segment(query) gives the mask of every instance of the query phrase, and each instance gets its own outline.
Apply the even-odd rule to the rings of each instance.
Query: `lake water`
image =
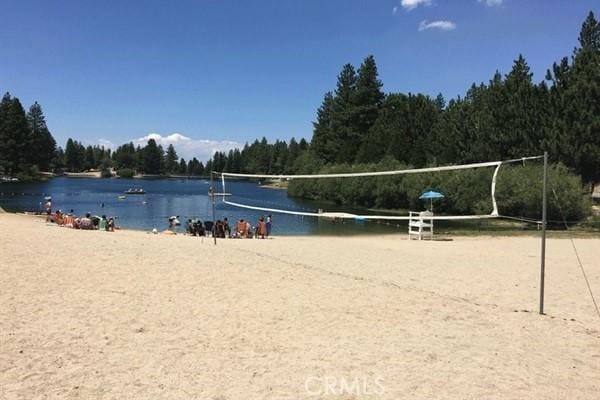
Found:
[[[130,229],[150,230],[154,228],[161,230],[168,228],[168,216],[179,215],[182,223],[189,218],[212,219],[212,209],[208,196],[209,182],[205,180],[185,179],[165,179],[157,180],[73,178],[57,177],[46,182],[34,183],[0,183],[0,206],[10,211],[42,211],[45,196],[52,196],[54,210],[59,209],[65,212],[73,209],[78,216],[88,212],[96,215],[117,216],[117,225]],[[335,222],[317,218],[273,213],[273,235],[284,235],[331,234],[336,235],[405,232],[405,223],[398,227],[385,226],[374,222],[356,221]],[[228,199],[240,203],[263,207],[290,210],[316,212],[318,205],[288,197],[285,191],[260,187],[256,183],[245,181],[227,181],[227,192],[234,194]],[[248,220],[255,226],[257,219],[267,213],[235,207],[222,203],[219,198],[216,202],[216,219],[227,217],[231,223],[242,218]],[[128,188],[143,188],[147,194],[143,195],[128,195],[123,199],[118,199]],[[216,183],[216,191],[221,192],[220,183]],[[336,207],[321,207],[332,212]]]

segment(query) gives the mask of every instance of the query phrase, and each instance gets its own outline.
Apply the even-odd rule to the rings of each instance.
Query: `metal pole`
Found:
[[[548,153],[544,151],[543,188],[542,209],[542,227],[541,250],[541,263],[540,286],[540,297],[539,314],[544,314],[544,300],[545,278],[545,264],[546,242],[547,209],[547,190],[548,168]]]
[[[217,243],[215,232],[215,224],[216,220],[215,219],[215,192],[214,187],[213,172],[211,169],[210,176],[210,196],[212,204],[212,222],[213,220],[212,233],[212,234],[215,246]]]

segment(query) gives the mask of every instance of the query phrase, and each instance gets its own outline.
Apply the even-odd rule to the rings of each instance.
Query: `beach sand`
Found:
[[[42,219],[12,214],[0,214],[0,399],[351,399],[598,399],[600,395],[600,325],[569,240],[552,238],[548,243],[545,317],[538,314],[540,240],[534,237],[458,237],[451,241],[408,241],[404,235],[345,237],[277,237],[271,240],[221,240],[215,247],[210,239],[119,231],[114,233],[70,230],[46,225]],[[600,297],[599,239],[576,239],[576,244],[596,295]]]

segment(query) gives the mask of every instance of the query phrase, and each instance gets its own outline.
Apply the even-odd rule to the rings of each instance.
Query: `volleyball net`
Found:
[[[499,171],[504,164],[523,163],[527,161],[543,159],[543,156],[531,156],[506,160],[434,167],[366,172],[334,173],[318,174],[252,174],[225,172],[216,172],[220,177],[222,188],[222,203],[235,207],[268,213],[276,213],[309,217],[364,220],[383,220],[398,221],[411,219],[410,215],[394,215],[358,214],[347,212],[318,210],[318,212],[271,207],[267,205],[248,204],[244,202],[229,200],[226,195],[236,196],[236,193],[227,193],[227,179],[251,179],[258,180],[263,179],[285,181],[308,179],[312,180],[327,179],[361,178],[395,176],[399,175],[433,173],[474,169],[485,168],[494,168],[489,187],[491,199],[491,209],[489,213],[483,214],[453,215],[431,215],[426,219],[439,220],[467,220],[486,219],[504,217],[499,214],[496,198],[496,184]]]

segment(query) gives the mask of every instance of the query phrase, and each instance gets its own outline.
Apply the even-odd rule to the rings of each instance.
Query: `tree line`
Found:
[[[7,92],[0,102],[0,175],[24,175],[29,176],[36,175],[41,170],[47,171],[55,161],[56,155],[56,142],[47,127],[41,106],[36,102],[26,112],[18,98],[12,96]]]
[[[589,183],[600,181],[600,25],[591,11],[582,25],[578,44],[571,58],[565,57],[551,66],[542,82],[535,83],[526,59],[519,54],[508,74],[503,75],[497,71],[487,83],[473,84],[463,96],[446,102],[441,94],[434,98],[423,94],[405,93],[383,93],[374,56],[367,56],[358,68],[350,64],[344,65],[337,78],[335,91],[325,93],[322,103],[317,110],[312,139],[306,150],[296,156],[294,164],[275,162],[260,151],[253,153],[242,162],[230,159],[237,153],[215,154],[215,169],[250,173],[319,172],[322,168],[338,165],[377,164],[386,157],[408,166],[417,167],[499,160],[539,154],[548,151],[553,162],[561,162]]]

